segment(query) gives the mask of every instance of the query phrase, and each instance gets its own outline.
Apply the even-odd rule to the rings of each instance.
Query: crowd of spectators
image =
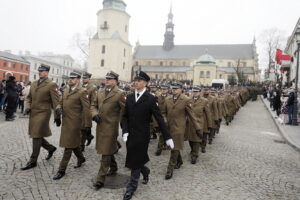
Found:
[[[0,112],[4,112],[5,114],[5,120],[7,121],[11,121],[15,120],[16,116],[15,113],[18,112],[23,113],[25,108],[25,101],[26,97],[29,93],[30,87],[30,82],[26,83],[26,86],[24,82],[17,82],[14,76],[10,76],[7,80],[0,80]]]
[[[280,118],[281,122],[285,124],[292,125],[292,121],[293,117],[294,109],[296,109],[294,102],[295,102],[295,90],[292,88],[280,88],[273,85],[267,85],[263,87],[263,97],[269,101],[270,103],[270,108],[275,112],[276,112],[277,117]],[[298,122],[300,119],[300,94],[298,90],[298,102],[297,106]]]

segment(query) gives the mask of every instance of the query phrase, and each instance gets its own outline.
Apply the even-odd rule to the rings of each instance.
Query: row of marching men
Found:
[[[188,141],[191,149],[190,160],[191,164],[196,164],[200,148],[202,153],[206,153],[206,144],[211,144],[215,136],[219,132],[222,120],[225,119],[226,125],[229,125],[232,121],[235,115],[241,106],[245,105],[249,98],[249,92],[247,88],[243,88],[224,91],[206,87],[194,87],[183,92],[183,85],[179,82],[173,82],[170,87],[163,85],[159,87],[155,85],[150,85],[150,90],[152,94],[156,96],[159,107],[169,127],[175,146],[171,151],[170,159],[165,178],[168,179],[172,178],[174,169],[179,169],[183,163],[180,151],[184,149],[184,141]],[[156,134],[160,135],[155,155],[160,156],[163,150],[166,149],[163,138],[160,134],[154,118],[151,128],[154,140],[156,138]]]
[[[219,130],[222,118],[225,117],[227,125],[231,122],[240,105],[245,103],[247,99],[246,92],[243,96],[243,90],[233,95],[233,91],[220,93],[212,90],[195,87],[192,91],[192,98],[182,94],[182,85],[179,81],[171,84],[171,94],[167,97],[168,86],[161,86],[159,95],[152,95],[145,89],[151,79],[148,75],[141,71],[136,74],[135,81],[135,91],[129,94],[118,88],[118,74],[112,71],[107,73],[105,83],[105,88],[98,90],[90,82],[92,74],[85,74],[81,85],[81,75],[74,72],[69,75],[68,87],[60,94],[57,85],[48,78],[50,67],[42,64],[39,68],[39,80],[33,83],[26,101],[27,106],[25,113],[29,115],[29,135],[32,140],[32,153],[29,160],[22,170],[26,170],[36,167],[41,147],[49,151],[46,160],[50,160],[57,148],[44,138],[52,135],[49,124],[52,109],[54,109],[54,121],[58,127],[62,126],[60,135],[59,146],[65,149],[58,170],[52,179],[57,180],[63,178],[73,152],[77,158],[77,163],[73,168],[79,168],[87,161],[83,154],[85,143],[90,144],[93,137],[91,133],[92,120],[97,123],[96,132],[96,147],[97,153],[102,155],[99,170],[96,181],[93,185],[96,190],[104,187],[106,177],[115,175],[118,170],[118,165],[114,155],[118,152],[120,145],[117,140],[119,133],[119,127],[120,121],[123,131],[122,136],[127,148],[126,161],[125,166],[131,169],[131,177],[126,189],[124,200],[130,199],[137,188],[139,177],[143,176],[142,184],[147,184],[149,180],[150,169],[144,165],[149,161],[148,148],[150,137],[150,120],[153,115],[158,125],[154,129],[161,134],[156,154],[159,155],[165,143],[171,149],[170,158],[165,179],[172,178],[174,169],[178,169],[183,163],[180,152],[183,148],[184,141],[188,137],[192,151],[191,163],[196,164],[199,148],[204,152],[207,140],[211,143],[215,133]]]

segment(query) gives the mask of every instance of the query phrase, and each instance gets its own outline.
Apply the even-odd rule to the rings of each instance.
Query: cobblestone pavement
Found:
[[[151,141],[149,152],[151,159],[148,165],[151,170],[149,185],[140,185],[133,199],[138,200],[153,200],[170,199],[174,200],[209,199],[228,199],[232,200],[253,199],[284,199],[293,200],[300,199],[300,154],[284,142],[261,101],[253,102],[248,102],[246,106],[241,109],[230,126],[223,125],[213,144],[208,146],[206,154],[201,154],[196,165],[190,165],[188,144],[186,144],[185,149],[182,153],[184,162],[182,168],[174,171],[174,178],[168,181],[164,180],[169,154],[166,150],[160,157],[153,156],[157,140]],[[28,118],[20,118],[13,122],[3,122],[3,116],[1,116],[0,129],[0,199],[41,199],[45,200],[68,199],[72,200],[79,199],[97,199],[110,200],[121,199],[125,190],[123,186],[130,172],[124,166],[125,150],[124,145],[116,157],[119,164],[119,176],[108,180],[106,188],[96,191],[92,188],[92,181],[95,177],[99,168],[100,157],[96,153],[94,149],[94,142],[86,150],[87,163],[81,168],[75,169],[76,160],[73,156],[65,177],[58,181],[51,180],[57,170],[62,154],[61,147],[50,161],[45,160],[46,152],[42,149],[37,168],[27,171],[20,171],[20,167],[26,164],[31,152],[31,141],[27,135]],[[53,136],[49,138],[50,142],[58,146],[59,136],[59,129],[52,124]],[[118,184],[116,189],[112,189],[113,183]]]

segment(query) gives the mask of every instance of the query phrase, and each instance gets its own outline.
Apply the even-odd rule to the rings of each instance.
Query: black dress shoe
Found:
[[[91,143],[91,142],[94,138],[93,134],[92,136],[91,134],[87,139],[86,147],[87,145],[88,147]]]
[[[85,145],[80,145],[80,149],[82,153],[83,152],[85,151]]]
[[[27,170],[33,168],[37,166],[37,165],[36,161],[35,163],[30,162],[26,164],[26,166],[21,168],[21,170]]]
[[[130,200],[132,197],[134,193],[132,192],[126,191],[126,193],[124,195],[123,200]]]
[[[58,180],[62,178],[65,174],[65,172],[63,171],[58,171],[57,173],[53,178],[53,180]]]
[[[53,154],[57,149],[55,146],[54,149],[48,152],[48,154],[46,158],[44,159],[49,160],[53,155]]]
[[[113,176],[117,174],[117,170],[109,170],[107,174],[107,176]]]
[[[78,161],[76,166],[73,167],[75,168],[79,168],[83,165],[82,164],[86,162],[86,161],[85,157],[83,160]]]
[[[191,164],[196,164],[196,160],[194,159],[192,159],[191,162]]]
[[[165,179],[168,180],[172,178],[173,174],[174,173],[168,173],[165,175]]]
[[[179,169],[183,163],[177,163],[174,168],[175,169]]]
[[[201,151],[202,153],[206,153],[206,149],[204,148],[202,148]]]
[[[96,182],[94,185],[93,183],[93,187],[97,190],[98,190],[104,187],[104,183],[100,182]]]
[[[161,150],[157,150],[155,153],[156,156],[160,156],[162,152]]]
[[[212,139],[211,141],[210,139],[208,144],[212,144]]]
[[[143,177],[143,178],[142,184],[146,184],[145,185],[149,182],[149,178],[150,170],[149,170],[148,174]]]

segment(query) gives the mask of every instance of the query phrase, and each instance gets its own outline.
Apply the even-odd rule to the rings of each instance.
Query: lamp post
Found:
[[[298,125],[298,121],[297,117],[298,113],[298,105],[297,107],[298,101],[298,84],[299,68],[299,59],[300,43],[300,27],[299,27],[295,34],[297,46],[297,62],[296,69],[295,86],[295,93],[294,98],[293,115],[292,124],[297,126]]]

